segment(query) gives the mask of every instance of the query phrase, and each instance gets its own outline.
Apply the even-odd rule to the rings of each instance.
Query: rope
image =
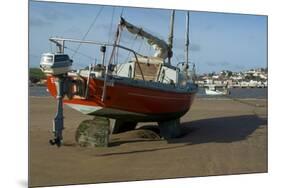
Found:
[[[176,57],[178,64],[180,62],[178,57],[177,56],[175,52],[174,54],[175,59]]]
[[[133,36],[134,38],[134,39],[132,43],[131,48],[132,50],[134,46],[137,39],[138,38]],[[126,57],[125,62],[127,62],[129,60],[131,52],[128,52],[127,59]]]
[[[139,47],[138,52],[140,53],[144,43],[144,41],[143,39]]]
[[[50,51],[53,52],[52,43],[50,41]]]
[[[136,39],[137,41],[137,36],[132,36],[130,40],[133,40],[132,45],[131,43],[131,48],[129,49],[133,49],[133,48],[135,44]],[[128,52],[127,58],[126,58],[124,62],[128,62],[129,59],[132,52]],[[123,66],[120,66],[122,67],[118,69],[117,72],[121,71],[123,68]],[[120,39],[121,41],[121,36]],[[120,40],[119,42],[121,42]],[[133,39],[134,37],[134,40]]]
[[[76,53],[80,55],[88,58],[92,60],[95,59],[85,54],[80,52],[76,52]],[[65,46],[64,48],[69,50],[73,52],[74,52],[76,51],[73,49]]]
[[[115,7],[113,7],[113,9],[112,14],[110,27],[109,31],[108,35],[109,33],[108,42],[109,44],[110,40],[111,32],[112,30],[113,20],[115,12]]]
[[[153,56],[152,47],[150,44],[149,47],[150,56]]]
[[[97,14],[94,19],[87,31],[84,35],[82,39],[82,40],[86,40],[85,39],[90,31],[92,27],[93,27],[97,20],[97,19],[101,13],[104,7],[102,6]],[[80,42],[73,55],[72,54],[72,58],[75,56],[82,44],[81,42]]]
[[[116,44],[118,44],[119,46],[121,39],[122,34],[122,30],[121,26],[118,25],[119,35],[119,37]],[[115,57],[114,60],[115,61],[115,58],[116,60],[116,62],[114,62],[115,63],[113,64],[118,64],[119,58],[118,59],[119,55],[119,48],[117,48],[115,55],[116,58]]]
[[[123,15],[124,7],[122,7],[120,17],[124,16]]]

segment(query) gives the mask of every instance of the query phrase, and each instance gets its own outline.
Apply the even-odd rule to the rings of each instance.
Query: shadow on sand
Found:
[[[205,119],[182,123],[182,129],[183,135],[179,138],[171,139],[167,141],[170,144],[177,143],[181,143],[185,145],[176,145],[178,146],[169,145],[169,147],[160,147],[141,150],[128,151],[122,152],[108,153],[97,155],[99,156],[103,156],[135,153],[156,151],[161,150],[172,149],[181,147],[185,147],[190,145],[215,142],[220,143],[227,143],[239,141],[246,139],[250,135],[257,129],[262,126],[267,126],[267,119],[260,118],[255,115],[244,115],[242,116],[219,117],[215,118]],[[110,146],[117,146],[126,143],[138,142],[142,142],[141,140],[127,141],[123,140],[121,141],[117,141]],[[145,126],[152,131],[156,127],[152,125],[153,129],[149,128],[150,126]]]
[[[267,119],[260,118],[255,115],[244,115],[242,116],[221,117],[215,118],[198,120],[189,122],[182,123],[182,127],[183,137],[175,139],[168,140],[168,143],[182,143],[197,144],[214,142],[221,143],[226,143],[244,140],[245,139],[261,126],[267,126]]]

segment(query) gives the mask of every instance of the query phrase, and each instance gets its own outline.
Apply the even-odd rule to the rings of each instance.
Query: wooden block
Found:
[[[86,120],[82,121],[76,131],[76,138],[75,138],[79,145],[85,147],[89,146],[94,147],[106,147],[108,146],[109,138],[110,130],[109,132],[110,124],[109,120],[108,118],[100,117],[95,117],[94,119],[90,120]]]

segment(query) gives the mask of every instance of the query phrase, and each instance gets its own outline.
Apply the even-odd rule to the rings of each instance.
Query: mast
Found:
[[[188,63],[189,49],[189,12],[190,11],[186,12],[186,45],[185,43],[186,47],[185,51],[186,49],[186,55],[185,53],[186,61],[185,59],[187,66],[188,69]]]
[[[168,63],[171,64],[171,58],[173,55],[172,49],[173,45],[173,38],[174,26],[174,22],[175,10],[172,10],[170,21],[170,30],[168,40]]]

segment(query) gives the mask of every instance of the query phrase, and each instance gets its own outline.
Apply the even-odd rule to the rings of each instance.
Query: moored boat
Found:
[[[205,87],[205,91],[206,95],[210,95],[214,96],[219,95],[229,95],[230,93],[229,88],[228,90],[227,86],[223,86],[219,87],[215,85],[209,85]]]

